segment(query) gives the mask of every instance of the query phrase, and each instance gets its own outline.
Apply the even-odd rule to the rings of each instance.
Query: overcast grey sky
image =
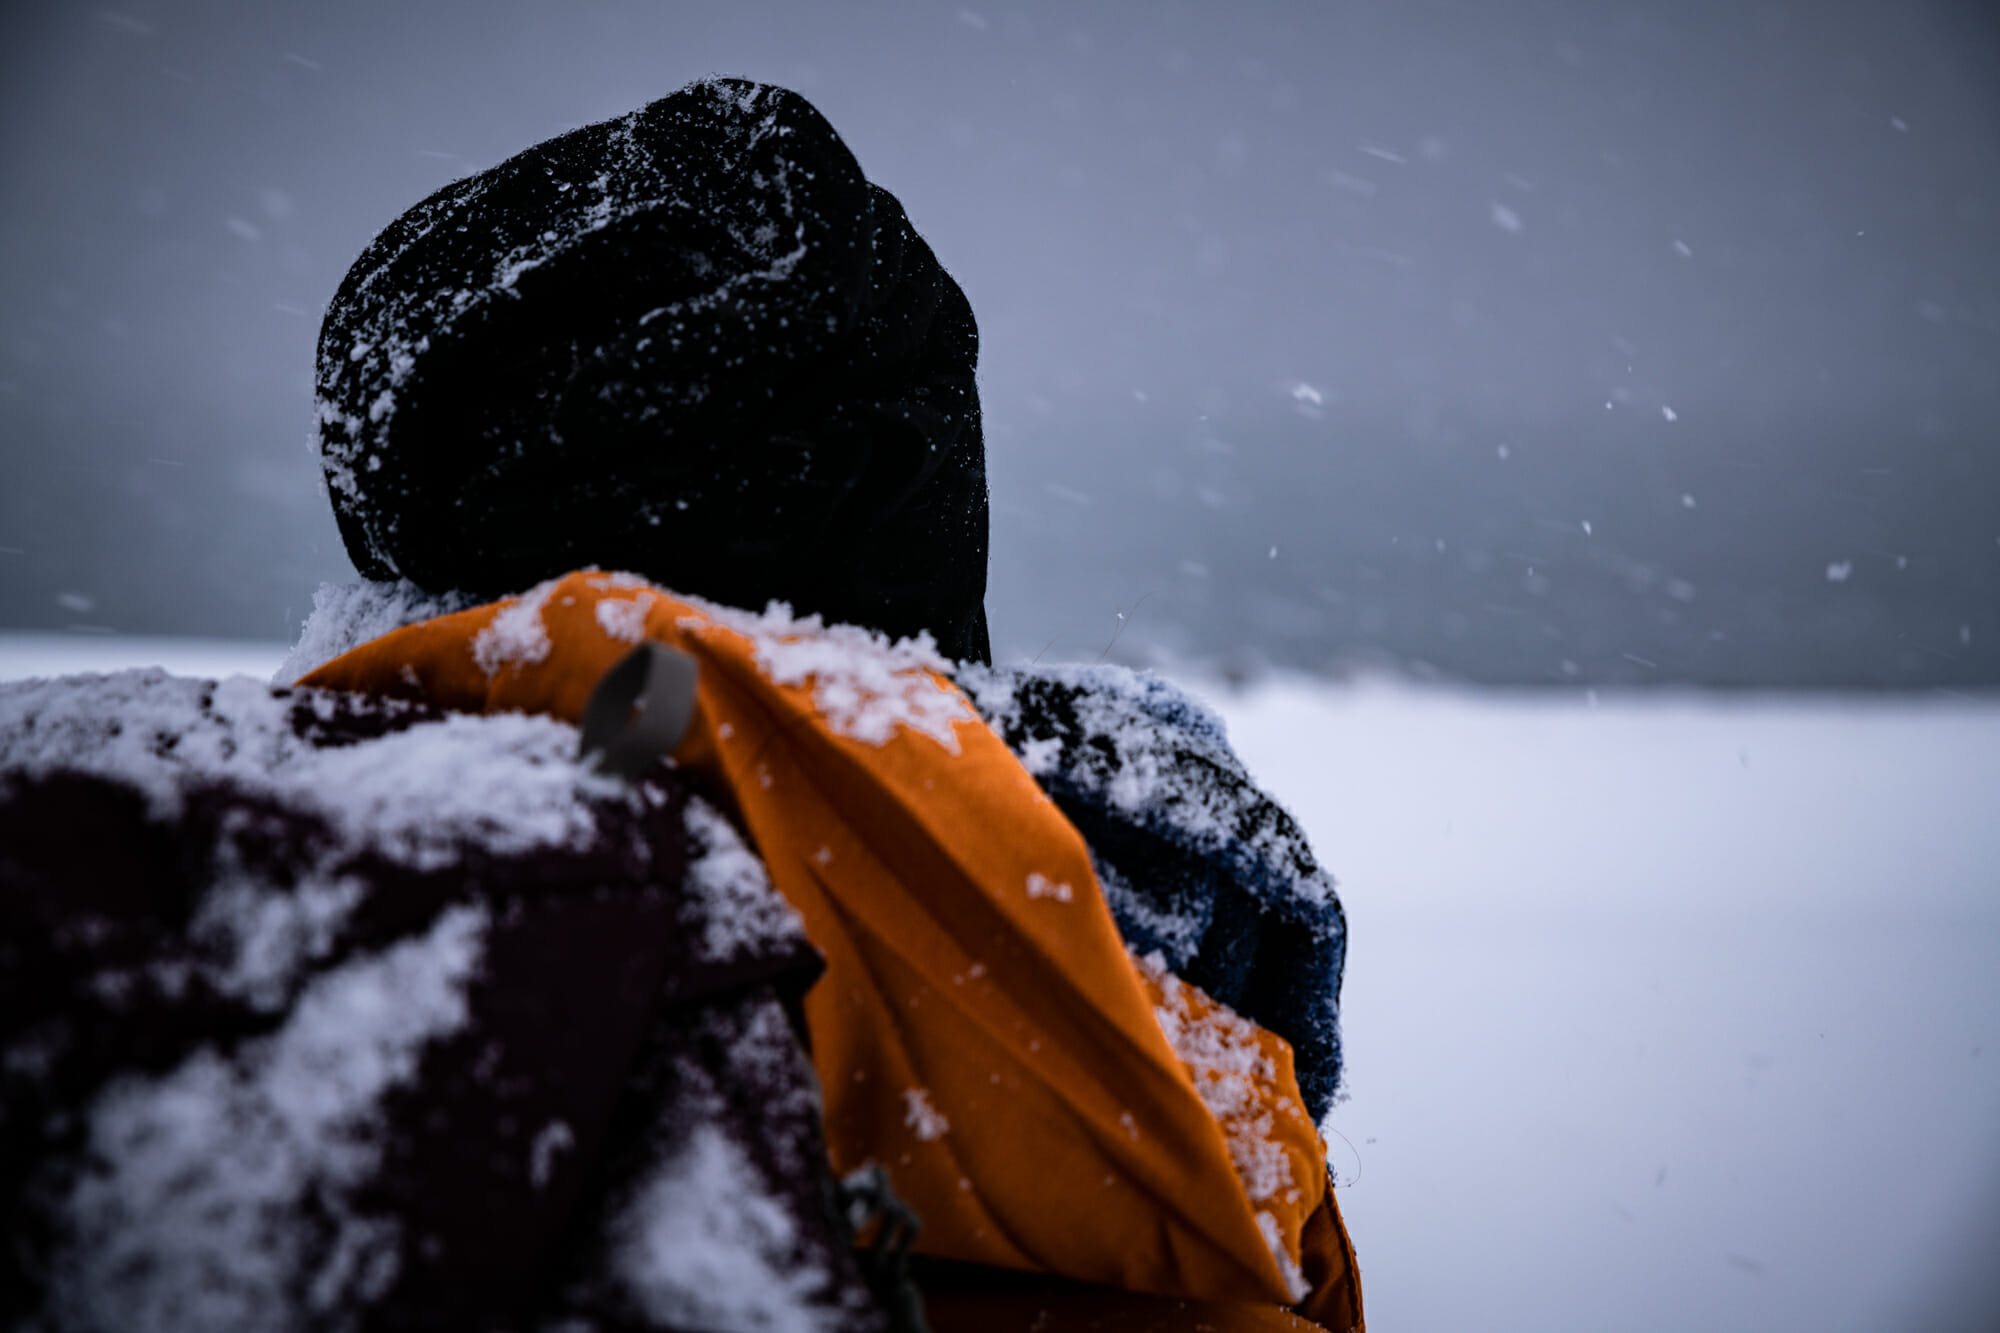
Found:
[[[745,73],[813,97],[966,288],[979,318],[994,504],[993,625],[1000,652],[1095,658],[1130,614],[1116,651],[1277,660],[1321,669],[1364,659],[1492,681],[2000,685],[2000,40],[1982,5],[1910,2],[1125,4],[263,3],[11,4],[0,30],[0,625],[288,637],[321,579],[351,579],[307,449],[312,348],[320,308],[369,237],[434,187],[569,127],[627,111],[704,73]]]

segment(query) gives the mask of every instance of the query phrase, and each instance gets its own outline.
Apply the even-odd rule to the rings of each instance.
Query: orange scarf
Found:
[[[797,910],[828,968],[805,1002],[834,1170],[879,1162],[922,1221],[918,1252],[1195,1300],[1293,1304],[1341,1329],[1360,1321],[1351,1255],[1327,1181],[1323,1147],[1298,1094],[1289,1045],[1165,972],[1130,958],[1102,896],[1083,839],[923,649],[833,627],[694,604],[630,577],[580,571],[515,598],[410,626],[364,645],[305,677],[301,684],[411,698],[459,711],[529,711],[577,721],[596,682],[644,636],[694,657],[699,669],[694,718],[672,758],[727,795],[777,888]]]

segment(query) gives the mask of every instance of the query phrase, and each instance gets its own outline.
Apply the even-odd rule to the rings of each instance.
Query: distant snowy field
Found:
[[[1986,1330],[2000,1326],[2000,703],[1497,694],[1277,678],[1238,694],[1206,687],[1252,771],[1296,811],[1341,882],[1353,937],[1344,1000],[1352,1099],[1333,1114],[1332,1158],[1362,1267],[1372,1325],[1381,1330]],[[0,679],[155,663],[184,674],[270,674],[284,646],[0,633]]]
[[[248,675],[268,680],[285,655],[289,645],[228,640],[113,635],[0,632],[0,680],[124,669],[131,666],[158,665],[175,674],[199,676]]]
[[[1359,1256],[1373,1326],[1383,1330],[1994,1330],[2000,1315],[2000,703],[1844,701],[1702,696],[1604,698],[1466,693],[1277,680],[1239,696],[1213,695],[1250,770],[1290,804],[1339,878],[1352,932],[1343,1013],[1352,1099],[1333,1114],[1332,1156]]]

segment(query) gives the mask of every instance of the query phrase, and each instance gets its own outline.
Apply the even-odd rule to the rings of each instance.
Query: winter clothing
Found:
[[[799,911],[829,970],[806,999],[807,1024],[826,1102],[829,1146],[837,1171],[877,1160],[924,1222],[918,1252],[1180,1297],[1289,1304],[1349,1278],[1342,1249],[1301,1254],[1306,1221],[1324,1207],[1333,1221],[1322,1148],[1294,1081],[1289,1047],[1176,979],[1156,957],[1135,968],[1094,881],[1084,842],[941,671],[942,659],[861,632],[689,603],[625,576],[581,572],[510,600],[417,624],[364,645],[307,676],[310,685],[406,696],[453,709],[534,711],[578,719],[595,684],[641,637],[673,645],[701,665],[693,723],[673,758],[726,793],[780,890]]]
[[[786,1016],[821,969],[798,924],[729,825],[669,768],[631,789],[577,765],[573,729],[541,718],[449,716],[398,700],[172,678],[154,671],[0,686],[0,1248],[0,1326],[57,1330],[427,1329],[518,1326],[757,1328],[799,1320],[852,1333],[884,1333],[885,1322],[829,1205],[815,1085]]]
[[[839,1170],[876,1163],[921,1218],[916,1272],[937,1329],[1249,1329],[1361,1327],[1359,1285],[1313,1123],[1339,1083],[1340,905],[1292,822],[1252,788],[1211,717],[1169,688],[1116,672],[982,671],[985,656],[986,502],[971,309],[901,212],[803,98],[750,83],[706,81],[623,118],[569,133],[432,195],[371,243],[328,308],[317,359],[320,450],[343,539],[365,575],[411,580],[301,640],[303,689],[175,681],[155,673],[0,688],[0,1200],[0,1315],[41,1329],[521,1327],[888,1332],[916,1316],[885,1239],[859,1264]],[[741,612],[579,565],[616,565],[737,607],[781,599],[833,621]],[[637,713],[610,686],[640,680],[658,665]],[[579,764],[577,719],[606,747]]]
[[[846,145],[803,97],[736,79],[694,84],[631,115],[567,133],[435,193],[379,235],[348,272],[321,325],[317,377],[319,446],[342,538],[362,574],[492,599],[585,564],[622,568],[731,605],[762,606],[770,599],[905,637],[926,629],[953,660],[985,659],[986,501],[973,312],[889,192],[867,182]]]
[[[753,744],[739,697],[733,739],[710,720],[707,760],[653,771],[628,807],[571,763],[575,732],[514,714],[442,719],[428,706],[348,694],[141,678],[0,689],[0,897],[16,952],[0,954],[7,1126],[36,1124],[67,1138],[0,1136],[16,1152],[3,1175],[24,1282],[52,1328],[86,1327],[137,1308],[192,1310],[217,1326],[327,1323],[328,1299],[369,1329],[516,1317],[531,1307],[599,1328],[756,1326],[714,1313],[730,1294],[804,1300],[838,1328],[880,1319],[848,1257],[837,1273],[811,1244],[846,1255],[818,1197],[831,1183],[824,1163],[875,1133],[898,1151],[869,1153],[922,1184],[946,1151],[1019,1194],[1036,1266],[1074,1273],[1067,1247],[1157,1213],[1206,1214],[1249,1194],[1257,1115],[1219,1122],[1234,1180],[1163,1194],[1117,1220],[1124,1190],[1064,1192],[1101,1174],[1061,1158],[1060,1139],[1017,1092],[982,1111],[936,1065],[981,1066],[894,1002],[863,1004],[856,1033],[886,1032],[894,1061],[850,1040],[848,1063],[895,1064],[886,1105],[853,1093],[835,1113],[850,1120],[822,1147],[812,1082],[771,1082],[797,1056],[775,1019],[809,976],[794,924],[726,823],[696,803],[678,828],[671,812],[736,743],[733,784],[762,807],[779,861],[849,892],[831,868],[869,859],[790,821],[802,782],[851,805],[856,775],[833,779],[796,734],[814,708],[866,733],[889,715],[947,727],[974,769],[995,772],[993,739],[958,707],[926,708],[959,697],[918,664],[935,660],[844,632],[669,603],[635,581],[597,574],[546,590],[534,617],[494,611],[465,639],[460,684],[514,691],[513,703],[561,678],[566,644],[623,650],[636,630],[667,620],[688,647],[710,639],[709,693],[768,666],[792,674],[793,720]],[[1162,1299],[935,1262],[918,1269],[934,1328],[1277,1328],[1278,1303]],[[340,1114],[286,1127],[299,1180],[275,1193],[231,1160],[150,1195],[134,1183],[178,1175],[149,1140],[192,1160],[218,1155],[213,1134],[178,1143],[132,1110],[135,1072],[155,1124],[205,1078],[228,1094],[208,1117],[233,1135],[272,1118],[288,1069],[393,1041],[391,1072]],[[1125,672],[1090,672],[1062,733],[1084,748],[1126,757],[1100,819],[1119,838],[1160,830],[1153,868],[1172,871],[1174,837],[1194,850],[1168,884],[1200,879],[1203,783],[1166,781],[1157,760],[1192,742],[1166,735],[1154,756],[1118,728],[1093,731],[1139,693],[1178,698]],[[311,1016],[380,975],[423,993],[389,960],[449,945],[440,900],[487,913],[479,961],[447,959],[445,991],[463,985],[464,1010],[370,1041],[366,1024],[315,1032]],[[1246,1056],[1252,1108],[1299,1101],[1255,1069],[1288,1076],[1286,1049],[1172,976],[1151,945],[1136,982],[1164,1030]],[[1327,1328],[1360,1326],[1353,1258],[1329,1193],[1289,1250],[1317,1288],[1304,1310]],[[1081,999],[1029,1005],[1048,984],[966,964],[929,986],[923,1008],[954,1009],[966,991],[1057,1024],[1029,1059],[1053,1065]],[[1033,933],[1039,916],[1104,937],[1073,849],[1035,893],[1025,875],[995,916],[1074,956],[1064,931]],[[1092,1064],[1121,1113],[1098,1112],[1088,1149],[1124,1154],[1133,1130],[1154,1138],[1157,1110]],[[930,948],[882,947],[913,928],[891,912],[843,943],[877,970],[934,971]],[[1048,732],[1027,673],[995,673],[973,696],[1009,704],[1010,726]],[[308,1291],[296,1256],[370,1238],[353,1272]],[[705,990],[697,958],[750,940],[768,960]],[[724,1240],[677,1270],[642,1240],[688,1229]],[[1243,1096],[1226,1067],[1180,1059],[1211,1108]],[[184,1303],[195,1277],[218,1270],[244,1317]],[[1024,817],[964,814],[921,838],[1003,834]],[[1305,1199],[1324,1182],[1317,1143],[1280,1153]],[[353,625],[379,627],[401,598],[329,598]],[[1172,1255],[1167,1284],[1130,1270],[1114,1280],[1186,1293],[1204,1269]],[[157,865],[181,867],[138,908],[105,907],[105,890],[155,884]],[[388,673],[404,689],[444,687],[415,654]],[[300,649],[334,650],[356,635],[317,617]],[[961,765],[927,734],[898,744],[951,773]],[[213,1000],[213,974],[256,1000],[248,1018]],[[359,1132],[387,1146],[349,1161],[330,1149]],[[814,742],[867,760],[873,746],[838,734]],[[1167,820],[1132,793],[1151,764],[1150,799],[1182,813]],[[932,907],[980,902],[979,885],[961,883]],[[94,804],[62,803],[80,778],[103,786]],[[675,886],[699,908],[647,909]],[[734,1214],[716,1191],[743,1193],[743,1171],[757,1184]],[[966,1228],[933,1202],[938,1238]],[[700,1263],[728,1261],[735,1278],[703,1277]],[[268,1238],[238,1253],[248,1217]],[[921,762],[902,777],[904,795],[923,785]],[[563,886],[591,885],[588,914]],[[1184,1163],[1138,1165],[1187,1180]],[[77,832],[99,859],[75,862]],[[829,891],[813,916],[842,915]],[[124,1254],[123,1286],[102,1280]]]
[[[1258,789],[1230,747],[1218,718],[1164,680],[1114,666],[960,668],[957,682],[1089,843],[1100,883],[1125,939],[1137,953],[1159,951],[1174,973],[1291,1043],[1308,1111],[1317,1122],[1330,1110],[1342,1075],[1338,1007],[1346,941],[1345,920],[1331,877],[1319,866],[1301,829],[1285,810]]]

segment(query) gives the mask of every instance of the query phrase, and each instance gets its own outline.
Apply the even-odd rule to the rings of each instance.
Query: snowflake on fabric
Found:
[[[928,1090],[914,1087],[905,1090],[903,1095],[905,1104],[905,1126],[910,1128],[919,1140],[929,1142],[940,1138],[950,1130],[949,1120],[931,1102]]]
[[[1026,887],[1029,897],[1039,899],[1046,898],[1066,903],[1073,900],[1073,891],[1070,883],[1054,881],[1038,872],[1032,872],[1027,876]]]

